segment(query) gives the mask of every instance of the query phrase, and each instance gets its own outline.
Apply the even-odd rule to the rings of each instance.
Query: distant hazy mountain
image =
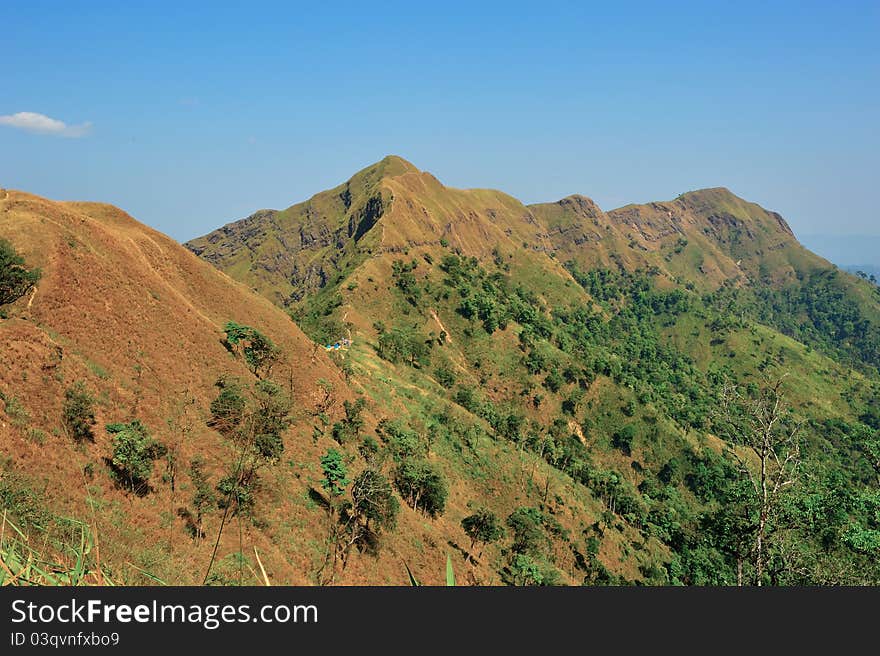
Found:
[[[867,264],[869,265],[847,265],[843,267],[845,270],[856,274],[863,273],[869,276],[873,275],[876,279],[880,279],[880,266]]]
[[[860,269],[869,273],[868,268],[880,269],[880,235],[801,235],[800,240],[803,245],[841,267],[850,270],[857,265],[862,265]]]

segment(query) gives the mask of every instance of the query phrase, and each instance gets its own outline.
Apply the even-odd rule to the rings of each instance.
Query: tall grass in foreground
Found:
[[[0,585],[73,586],[104,585],[116,585],[104,570],[97,555],[96,542],[88,525],[76,521],[79,529],[79,541],[54,547],[45,542],[35,547],[29,538],[8,518],[4,509],[0,526]],[[90,557],[94,549],[97,558]]]

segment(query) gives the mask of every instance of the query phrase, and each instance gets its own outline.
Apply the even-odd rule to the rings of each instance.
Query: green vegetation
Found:
[[[150,490],[149,479],[153,471],[153,462],[164,455],[165,447],[151,437],[146,427],[138,420],[134,420],[129,423],[115,423],[106,425],[107,432],[113,436],[113,450],[109,463],[112,472],[118,483],[125,486],[130,492],[145,496]]]
[[[872,314],[865,302],[851,290],[853,278],[836,270],[818,270],[790,285],[781,288],[765,285],[755,288],[741,289],[726,285],[705,297],[706,303],[733,315],[748,316],[804,343],[860,369],[869,368],[875,375],[880,369],[880,318],[877,314],[876,305],[880,300],[876,287],[873,291],[875,308]]]
[[[332,431],[333,439],[342,444],[358,439],[361,431],[365,423],[362,414],[366,404],[365,400],[361,397],[353,401],[346,400],[342,403],[345,415],[342,420],[333,424]]]
[[[377,352],[380,357],[392,363],[398,363],[403,362],[413,367],[425,367],[430,364],[431,350],[433,342],[414,329],[395,327],[388,331],[381,331],[378,339]]]
[[[281,351],[269,338],[254,328],[231,321],[225,323],[224,330],[226,334],[225,344],[230,351],[237,354],[240,352],[254,375],[261,378],[265,378],[269,376],[273,367],[280,359]]]
[[[82,382],[79,381],[66,390],[62,413],[62,419],[65,429],[70,437],[76,442],[95,441],[92,427],[96,422],[93,408],[94,400]]]
[[[433,465],[425,460],[414,458],[406,458],[398,467],[395,473],[395,483],[401,494],[410,506],[415,510],[424,512],[433,518],[444,512],[448,493],[447,484],[441,472]]]
[[[8,241],[0,238],[0,306],[9,304],[25,295],[34,287],[41,277],[40,269],[28,269],[23,258],[19,255]]]
[[[879,292],[869,281],[835,271],[795,246],[781,221],[717,189],[684,195],[675,202],[602,214],[581,197],[531,209],[492,191],[447,189],[416,173],[406,184],[383,184],[383,170],[415,171],[393,159],[339,188],[288,210],[253,216],[247,231],[232,227],[198,246],[228,270],[282,305],[316,343],[284,353],[260,329],[230,321],[223,328],[231,372],[180,401],[155,394],[165,370],[138,348],[121,376],[110,352],[91,351],[30,321],[7,322],[3,327],[39,356],[44,334],[64,349],[64,359],[23,362],[16,345],[0,399],[15,456],[65,448],[99,521],[114,580],[127,565],[147,570],[196,562],[206,583],[251,583],[269,579],[251,542],[264,545],[272,580],[297,579],[305,570],[315,583],[402,583],[404,563],[439,563],[431,582],[441,582],[444,554],[451,583],[453,558],[465,559],[460,584],[558,585],[760,585],[877,584],[880,580],[880,374],[878,367]],[[42,482],[1,472],[0,499],[16,527],[46,554],[72,554],[68,547],[87,540],[77,524],[50,511],[53,492]],[[113,450],[103,469],[95,458],[94,418],[109,413],[144,419],[108,426]],[[10,569],[16,577],[29,552],[13,544]],[[110,385],[88,388],[74,377],[87,369]],[[344,349],[326,354],[319,346],[353,336]],[[222,371],[223,351],[205,365],[215,379]],[[53,389],[62,397],[46,407],[38,390]],[[109,472],[126,494],[106,489],[101,478]],[[175,295],[150,293],[145,302],[165,304]],[[129,556],[113,549],[145,542]],[[302,342],[293,324],[285,344]],[[71,256],[89,254],[85,240]]]
[[[461,522],[462,528],[471,540],[469,549],[469,553],[473,552],[474,548],[477,543],[484,545],[497,541],[503,536],[504,531],[496,515],[490,510],[484,508],[479,510],[475,513],[464,518]]]
[[[72,535],[69,541],[58,543],[50,551],[45,544],[35,545],[24,531],[7,517],[4,510],[0,524],[0,586],[75,586],[94,585],[107,586],[115,584],[114,579],[95,559],[95,540],[91,529],[84,523],[72,521],[71,529],[79,528],[79,536]]]
[[[342,454],[337,450],[333,449],[329,449],[321,459],[321,466],[324,477],[321,481],[322,487],[333,497],[337,497],[343,494],[350,481],[347,477],[347,469]]]

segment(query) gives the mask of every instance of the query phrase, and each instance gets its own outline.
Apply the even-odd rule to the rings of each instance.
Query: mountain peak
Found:
[[[683,203],[687,207],[699,215],[707,215],[714,217],[720,213],[750,223],[762,223],[793,238],[794,234],[787,222],[779,213],[767,210],[756,203],[750,202],[738,196],[725,187],[717,187],[697,190],[681,194],[676,200]]]
[[[397,155],[389,154],[376,163],[365,168],[360,172],[369,171],[375,171],[379,173],[381,177],[394,177],[408,173],[421,173],[420,169],[405,159]]]

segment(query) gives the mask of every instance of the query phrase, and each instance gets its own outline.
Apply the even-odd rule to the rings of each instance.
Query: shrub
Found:
[[[220,392],[210,405],[211,419],[209,424],[223,434],[228,434],[241,422],[246,406],[246,400],[237,381],[230,381],[221,378],[214,384],[220,388]]]
[[[427,448],[419,434],[397,421],[383,419],[377,427],[377,432],[388,445],[388,449],[395,461],[399,463],[409,458],[424,457],[427,453]]]
[[[195,511],[195,520],[192,529],[193,537],[197,540],[205,536],[202,527],[202,520],[205,512],[217,501],[214,492],[210,486],[208,476],[205,470],[205,461],[199,457],[191,459],[189,470],[189,475],[193,485],[192,504]]]
[[[430,364],[431,341],[414,329],[402,329],[396,327],[387,332],[382,332],[379,336],[377,347],[377,354],[382,358],[393,363],[404,362],[414,367],[423,367]]]
[[[151,437],[146,427],[138,419],[126,424],[121,423],[109,424],[105,428],[113,437],[113,451],[110,463],[112,470],[117,481],[124,484],[133,492],[144,494],[149,491],[148,480],[152,473],[154,460],[163,456],[166,451],[165,447]]]
[[[233,515],[251,515],[256,503],[255,492],[257,480],[254,470],[250,470],[245,474],[230,474],[219,481],[216,489],[219,494],[218,501],[218,507],[225,510],[230,507]]]
[[[92,426],[96,423],[93,408],[94,400],[82,382],[79,381],[65,391],[65,398],[62,409],[62,418],[65,429],[70,437],[79,442],[88,441],[94,441]]]
[[[42,274],[39,269],[27,269],[23,258],[19,256],[12,245],[4,239],[0,239],[0,306],[11,303],[28,293],[39,280]]]
[[[362,417],[362,412],[366,405],[364,398],[360,397],[353,402],[346,400],[343,404],[345,417],[342,421],[334,423],[332,430],[332,434],[334,439],[342,445],[351,439],[357,439],[365,422]]]
[[[539,586],[543,584],[544,578],[540,568],[529,556],[520,553],[515,556],[510,568],[511,574],[511,583],[515,586]]]
[[[435,368],[435,377],[440,385],[447,389],[451,389],[456,383],[456,378],[454,373],[450,367],[444,364]]]
[[[291,402],[280,386],[271,381],[260,380],[254,385],[254,400],[255,408],[250,417],[250,429],[253,436],[253,447],[260,456],[271,461],[277,461],[283,452],[284,444],[281,435],[290,425],[292,421],[290,414]]]
[[[631,455],[632,445],[636,435],[636,429],[631,425],[627,425],[614,433],[612,437],[612,446],[619,449],[627,456]]]
[[[347,476],[347,469],[342,454],[335,449],[330,449],[321,457],[320,461],[324,477],[321,481],[322,487],[333,497],[341,495],[349,483]]]

